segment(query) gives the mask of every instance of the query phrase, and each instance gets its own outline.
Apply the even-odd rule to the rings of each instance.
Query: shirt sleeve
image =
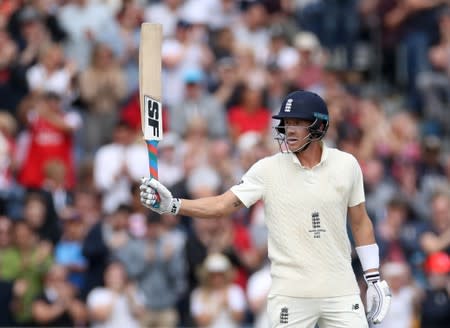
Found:
[[[258,161],[245,173],[241,181],[237,184],[230,188],[230,189],[242,202],[247,208],[249,207],[264,197],[264,186],[263,171],[262,162]]]
[[[355,158],[354,159],[353,182],[350,192],[350,195],[348,205],[349,207],[353,207],[356,206],[365,201],[364,189],[363,182],[363,177],[361,168],[359,164]]]

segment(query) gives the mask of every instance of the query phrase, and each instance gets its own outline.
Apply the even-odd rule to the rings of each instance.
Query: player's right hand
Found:
[[[387,314],[390,306],[391,300],[391,294],[390,289],[386,281],[380,279],[379,272],[368,272],[363,275],[368,286],[366,295],[367,311],[367,318],[370,323],[376,324],[381,323]]]
[[[142,204],[146,207],[160,214],[166,213],[170,213],[176,215],[180,208],[181,204],[181,200],[177,198],[173,198],[172,194],[166,187],[157,180],[153,178],[142,178],[140,188],[140,199]]]

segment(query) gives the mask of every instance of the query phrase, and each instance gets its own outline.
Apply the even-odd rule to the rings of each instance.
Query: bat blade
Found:
[[[157,147],[159,142],[163,137],[161,91],[162,87],[161,76],[161,55],[162,33],[162,24],[144,23],[141,26],[139,54],[139,80],[141,123],[143,136],[146,142],[149,156],[150,177],[158,178],[158,168],[157,161],[158,151]]]

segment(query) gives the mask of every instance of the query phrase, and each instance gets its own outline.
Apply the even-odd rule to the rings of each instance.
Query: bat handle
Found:
[[[158,150],[157,146],[159,142],[158,140],[146,140],[147,147],[149,159],[149,166],[150,176],[155,179],[158,179],[158,160],[157,162],[158,154]]]
[[[158,160],[157,162],[158,154],[158,148],[157,148],[159,141],[157,140],[145,140],[146,142],[148,152],[149,162],[149,166],[150,176],[155,179],[158,179]],[[159,195],[157,195],[158,199],[157,198],[158,204],[160,200]],[[159,204],[156,206],[159,207]]]

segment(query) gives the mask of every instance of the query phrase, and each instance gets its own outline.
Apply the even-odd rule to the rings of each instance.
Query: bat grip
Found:
[[[158,150],[157,146],[159,142],[158,140],[146,140],[147,147],[149,160],[149,166],[150,176],[155,179],[158,179],[158,160],[157,162],[158,154]]]
[[[150,176],[155,179],[157,180],[158,178],[158,160],[157,162],[158,154],[158,148],[157,148],[159,141],[157,140],[145,140],[147,146],[149,161],[149,166]],[[157,201],[159,202],[160,200],[159,195],[157,195],[158,197]],[[159,204],[156,206],[159,207]]]

